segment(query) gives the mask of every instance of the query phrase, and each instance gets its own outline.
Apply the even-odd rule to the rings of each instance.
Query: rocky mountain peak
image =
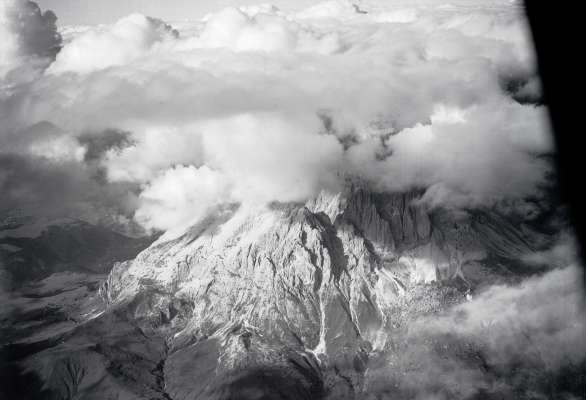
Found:
[[[174,333],[172,342],[191,342],[195,338],[212,336],[224,327],[245,321],[271,340],[306,351],[333,356],[343,347],[365,341],[376,347],[385,345],[388,320],[388,309],[407,288],[416,283],[455,279],[469,286],[482,269],[482,260],[490,255],[505,258],[530,249],[522,231],[487,211],[481,224],[477,215],[456,216],[445,210],[430,210],[419,202],[420,193],[374,193],[362,188],[353,188],[341,193],[322,193],[304,204],[275,204],[260,208],[237,207],[206,219],[173,240],[156,242],[131,261],[116,264],[101,290],[102,295],[113,306],[141,297],[145,316],[170,324]],[[175,303],[182,304],[181,311],[169,312]]]
[[[89,369],[103,377],[104,395],[121,392],[117,383],[124,376],[126,391],[161,399],[225,399],[246,388],[282,399],[322,398],[326,393],[334,398],[350,398],[364,389],[369,358],[396,345],[393,338],[408,320],[462,301],[476,288],[508,278],[521,257],[550,239],[522,224],[514,224],[493,209],[460,210],[430,209],[421,200],[422,192],[390,193],[372,192],[366,186],[352,185],[339,193],[322,192],[305,203],[280,203],[251,207],[244,205],[226,207],[173,237],[162,236],[133,259],[116,263],[94,296],[84,288],[82,275],[74,279],[78,286],[72,293],[84,292],[85,301],[68,305],[67,312],[76,322],[72,331],[63,331],[63,343],[40,358],[27,361],[49,386],[61,392],[63,378],[73,387],[84,386]],[[65,296],[61,290],[42,296]],[[46,377],[47,364],[57,372]],[[97,342],[93,348],[76,345]],[[129,363],[125,357],[139,361]]]

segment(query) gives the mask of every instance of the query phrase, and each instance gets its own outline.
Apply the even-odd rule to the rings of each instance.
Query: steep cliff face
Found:
[[[502,271],[484,261],[497,259],[504,265],[535,249],[543,239],[491,211],[455,212],[444,210],[429,210],[419,202],[419,193],[377,194],[356,188],[337,194],[322,193],[306,204],[276,204],[261,208],[235,207],[209,218],[173,240],[159,240],[131,261],[116,264],[99,291],[110,309],[132,307],[133,317],[168,333],[169,354],[164,369],[167,390],[174,393],[173,398],[220,398],[230,392],[231,382],[250,379],[250,371],[281,375],[285,371],[297,371],[306,395],[291,398],[315,398],[317,392],[335,389],[341,398],[360,391],[369,354],[384,348],[400,318],[395,309],[406,291],[419,284],[437,281],[451,282],[459,288],[452,295],[463,296],[477,285],[497,278]],[[193,371],[204,375],[194,383],[191,379]]]

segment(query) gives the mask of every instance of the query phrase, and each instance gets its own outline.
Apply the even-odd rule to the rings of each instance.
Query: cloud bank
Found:
[[[0,132],[1,156],[21,159],[28,165],[51,165],[47,172],[75,166],[85,182],[71,199],[76,206],[103,209],[104,197],[85,187],[98,187],[106,193],[128,191],[109,199],[106,213],[138,221],[147,229],[171,230],[180,221],[194,221],[222,205],[242,202],[303,201],[321,190],[339,190],[348,179],[360,179],[378,190],[427,189],[426,201],[435,206],[465,207],[533,197],[551,168],[541,155],[553,152],[544,107],[537,105],[540,95],[534,60],[522,10],[510,2],[448,6],[436,1],[408,8],[371,1],[356,6],[344,1],[328,2],[287,14],[273,6],[226,8],[196,21],[174,24],[134,13],[109,26],[69,27],[62,37],[55,30],[55,16],[31,3],[2,0],[2,39],[3,73],[0,101]],[[27,73],[24,81],[13,74],[27,57],[41,60],[36,73]],[[30,195],[27,204],[42,203],[42,196]],[[6,204],[17,204],[15,190]],[[56,172],[58,179],[72,179]]]
[[[76,36],[63,48],[50,68],[50,72],[59,73],[70,71],[81,73],[87,73],[113,66],[124,65],[140,57],[162,42],[176,38],[178,34],[171,27],[160,20],[138,14],[133,14],[121,19],[112,26],[102,29],[91,29]]]
[[[366,392],[376,399],[406,398],[431,399],[506,398],[547,398],[576,399],[583,393],[582,371],[586,362],[585,331],[581,269],[573,265],[565,265],[542,276],[528,279],[518,286],[494,285],[469,301],[458,305],[439,315],[434,314],[418,318],[394,335],[392,347],[373,361]]]

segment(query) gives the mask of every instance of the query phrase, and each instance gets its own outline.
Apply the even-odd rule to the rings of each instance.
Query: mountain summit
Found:
[[[126,393],[125,398],[219,399],[238,398],[281,398],[285,399],[352,398],[366,394],[370,358],[394,347],[394,337],[411,319],[463,301],[485,284],[512,279],[528,271],[516,270],[521,258],[547,243],[550,238],[522,224],[514,224],[494,210],[455,211],[429,208],[421,201],[421,193],[374,193],[358,186],[339,193],[323,193],[304,204],[273,204],[263,207],[236,206],[217,212],[172,239],[160,238],[130,261],[118,262],[97,290],[75,305],[57,311],[78,322],[61,330],[49,324],[43,340],[22,338],[9,351],[37,354],[25,357],[28,367],[42,383],[45,392],[60,393],[58,399],[76,398],[72,393],[99,393],[110,396]],[[58,296],[51,301],[59,303],[59,295],[45,291],[37,297]]]

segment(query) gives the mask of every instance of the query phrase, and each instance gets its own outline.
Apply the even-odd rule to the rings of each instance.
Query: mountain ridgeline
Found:
[[[341,193],[323,193],[303,204],[275,204],[255,208],[236,206],[216,212],[171,240],[162,236],[131,260],[115,263],[108,276],[79,299],[54,310],[74,323],[47,323],[38,328],[45,333],[16,338],[3,349],[13,364],[25,369],[40,384],[14,389],[22,398],[79,399],[171,399],[175,400],[280,399],[363,399],[370,395],[370,367],[378,355],[395,350],[398,338],[418,316],[433,314],[463,301],[491,284],[516,282],[522,277],[543,271],[523,264],[523,257],[551,245],[555,235],[535,228],[528,222],[489,208],[469,210],[431,209],[421,202],[421,193],[376,193],[355,186]],[[44,293],[56,305],[60,294]]]

